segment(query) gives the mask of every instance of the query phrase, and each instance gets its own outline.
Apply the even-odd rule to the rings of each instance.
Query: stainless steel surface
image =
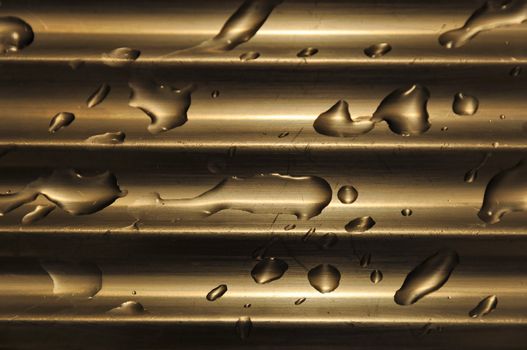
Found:
[[[0,56],[0,171],[0,321],[0,349],[255,349],[523,349],[527,340],[527,170],[518,163],[525,157],[527,130],[527,40],[527,26],[521,23],[526,1],[493,2],[484,9],[482,1],[305,1],[301,0],[193,1],[4,1],[0,4],[0,37],[13,26],[4,16],[18,17],[32,27],[35,39],[26,46]],[[440,45],[441,34],[462,26],[475,11],[487,30],[455,48]],[[314,129],[315,119],[336,104],[339,130],[354,130],[358,118],[369,130],[350,137],[327,136]],[[394,297],[403,284],[430,288],[409,306],[409,295]],[[395,112],[399,121],[419,123],[419,132],[408,132],[385,123]],[[390,102],[388,96],[398,89],[404,93]],[[341,186],[353,186],[358,196],[350,189],[338,196]],[[348,101],[350,119],[343,118],[346,105],[339,100]],[[396,105],[385,118],[388,103]]]

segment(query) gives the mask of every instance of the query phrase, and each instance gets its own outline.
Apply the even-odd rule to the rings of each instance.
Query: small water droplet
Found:
[[[369,266],[371,262],[371,253],[367,253],[363,255],[362,256],[359,262],[360,267],[365,268],[369,267]]]
[[[332,265],[328,264],[321,264],[311,269],[308,273],[308,278],[309,282],[315,289],[321,293],[328,293],[333,291],[339,286],[341,275],[338,269]]]
[[[214,99],[216,99],[218,96],[219,98],[220,92],[219,90],[213,90],[211,94],[211,97]]]
[[[71,69],[76,70],[84,66],[85,65],[85,61],[81,59],[76,59],[69,61],[68,64],[69,65]]]
[[[413,212],[411,209],[407,208],[406,208],[402,210],[401,213],[404,216],[410,216],[414,213]]]
[[[102,103],[109,93],[111,89],[109,85],[105,83],[104,83],[99,86],[97,90],[92,93],[87,100],[87,104],[88,108],[92,108],[101,103]]]
[[[253,51],[248,51],[250,52],[246,52],[240,55],[240,57],[239,57],[242,62],[245,62],[255,60],[260,57],[260,53]]]
[[[212,158],[214,159],[209,159],[207,163],[207,168],[210,173],[215,174],[219,174],[224,173],[227,169],[227,161],[223,158]]]
[[[307,298],[303,297],[298,299],[293,303],[298,306],[299,305],[303,304],[306,300],[306,299]]]
[[[381,271],[379,270],[373,270],[370,275],[370,279],[372,283],[376,284],[382,281],[383,277],[383,275]]]
[[[472,115],[476,113],[478,109],[479,105],[478,99],[474,96],[466,94],[460,92],[455,94],[452,108],[455,113],[459,115]]]
[[[500,144],[498,143],[500,142],[493,142],[492,144],[493,148],[498,148]]]
[[[506,116],[503,114],[502,114],[498,117],[500,117],[500,119],[503,119],[501,120],[506,119]]]
[[[284,228],[285,232],[286,231],[292,230],[296,228],[296,225],[294,224],[287,224]]]
[[[318,53],[319,50],[316,48],[312,47],[308,47],[301,50],[297,53],[297,57],[304,58],[310,57]]]
[[[498,303],[498,298],[494,295],[490,295],[485,298],[479,302],[477,306],[469,312],[469,316],[475,318],[482,317],[490,313],[491,312],[497,307]]]
[[[34,39],[34,34],[30,25],[18,17],[8,16],[4,17],[0,17],[0,52],[5,53],[16,52],[30,45]]]
[[[139,50],[126,47],[121,47],[113,50],[107,53],[102,53],[102,62],[106,65],[113,67],[122,67],[130,64],[135,61],[139,57],[141,53]]]
[[[246,303],[245,305],[244,303],[244,308],[250,308],[252,305],[250,303]]]
[[[76,263],[54,262],[42,262],[41,266],[49,275],[53,282],[53,294],[63,297],[78,297],[82,298],[93,297],[99,292],[102,287],[102,273],[96,264],[88,263]]]
[[[280,259],[276,258],[264,258],[255,265],[251,272],[251,275],[256,283],[261,284],[266,284],[281,278],[288,269],[288,264],[284,261]]]
[[[479,170],[486,164],[487,160],[491,157],[491,153],[487,153],[479,164],[465,173],[464,177],[464,181],[467,183],[473,183],[477,178]]]
[[[243,340],[248,338],[250,335],[252,328],[252,322],[250,318],[251,317],[243,316],[245,317],[240,317],[236,323],[235,328],[237,334],[239,338]]]
[[[138,293],[135,291],[136,290],[132,291],[132,295],[136,295]]]
[[[279,134],[278,137],[279,138],[283,138],[288,136],[289,134],[289,132],[283,132]]]
[[[345,229],[348,232],[364,232],[372,228],[376,223],[372,217],[368,216],[362,216],[364,217],[359,217],[352,220],[346,224]]]
[[[512,68],[509,73],[510,75],[510,76],[514,77],[518,77],[521,73],[522,72],[522,68],[520,66],[516,66]]]
[[[61,128],[66,127],[71,124],[74,120],[76,116],[72,113],[68,112],[61,112],[59,113],[58,113],[52,118],[50,122],[48,131],[51,133],[54,133],[61,129]]]
[[[138,315],[145,313],[146,311],[143,306],[143,305],[138,302],[132,301],[128,301],[123,303],[119,306],[108,311],[108,313],[115,315],[129,316]]]
[[[337,244],[338,242],[338,238],[336,234],[334,233],[325,233],[319,240],[318,245],[321,249],[326,250],[331,248]]]
[[[349,185],[345,186],[342,186],[339,190],[337,194],[337,196],[340,202],[346,204],[350,204],[356,201],[358,197],[358,192],[353,186]]]
[[[443,126],[441,129],[441,131],[448,131],[448,127],[447,126]]]
[[[31,224],[44,218],[53,211],[56,207],[55,205],[37,205],[34,210],[26,214],[22,219],[22,224]]]
[[[119,144],[124,142],[126,135],[121,131],[117,131],[115,132],[108,132],[103,134],[95,135],[92,136],[87,138],[86,141],[87,143],[100,144]]]
[[[374,44],[364,49],[364,54],[369,57],[372,58],[376,58],[384,56],[386,54],[392,50],[392,48],[390,44],[386,43],[377,43],[379,44]]]
[[[214,301],[222,297],[227,291],[228,290],[227,285],[223,284],[221,284],[213,289],[207,294],[206,299],[209,301]]]
[[[407,276],[400,289],[395,293],[394,298],[395,302],[400,305],[408,305],[413,304],[425,296],[441,288],[448,280],[452,272],[459,262],[459,256],[455,251],[447,249],[443,249],[426,259],[411,271]]]

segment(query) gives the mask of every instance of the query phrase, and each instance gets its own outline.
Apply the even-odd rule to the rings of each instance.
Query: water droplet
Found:
[[[237,334],[239,338],[243,340],[248,338],[251,332],[252,328],[252,322],[250,318],[251,317],[243,316],[245,317],[240,317],[236,323],[235,328]]]
[[[318,53],[319,50],[313,47],[309,47],[301,50],[297,53],[297,57],[304,58],[310,57]]]
[[[331,248],[337,244],[338,242],[338,238],[336,234],[334,233],[325,233],[319,240],[318,245],[321,249],[326,250]]]
[[[527,7],[525,1],[521,0],[512,0],[505,3],[498,1],[487,1],[483,6],[479,8],[470,16],[462,27],[445,32],[439,36],[439,43],[446,48],[457,48],[466,44],[480,32],[491,30],[506,26],[523,23],[527,18]]]
[[[329,109],[319,115],[313,124],[314,129],[319,133],[323,135],[335,137],[352,137],[367,133],[373,129],[375,125],[371,120],[371,117],[361,117],[352,119],[349,110],[349,106],[347,102],[343,100],[340,100]]]
[[[53,282],[53,293],[58,296],[65,297],[79,297],[86,298],[95,296],[99,292],[102,287],[102,273],[97,265],[89,263],[75,263],[53,262],[42,262],[41,266],[49,275]]]
[[[313,227],[309,229],[302,238],[302,241],[306,242],[314,233],[315,235],[316,229],[317,228]]]
[[[522,70],[523,69],[519,66],[515,66],[510,70],[509,75],[513,77],[517,77],[521,74]]]
[[[102,134],[92,136],[86,139],[87,144],[88,143],[99,144],[119,144],[124,142],[126,135],[121,131],[117,131],[115,132],[109,132]]]
[[[337,268],[332,265],[328,264],[321,264],[311,269],[308,273],[308,278],[309,282],[315,289],[321,293],[328,293],[333,291],[339,286],[341,275]]]
[[[71,69],[76,70],[84,66],[85,65],[85,61],[81,59],[76,59],[69,61],[68,64],[69,65]]]
[[[31,224],[44,218],[53,211],[56,207],[55,205],[37,205],[34,210],[33,210],[25,215],[22,219],[22,224]]]
[[[358,191],[352,186],[350,185],[346,185],[348,186],[342,186],[339,190],[337,194],[337,196],[341,203],[348,204],[350,204],[356,201],[358,197]]]
[[[146,311],[143,306],[143,305],[138,302],[132,301],[128,301],[123,303],[119,306],[108,311],[108,313],[115,315],[129,316],[138,315],[145,313]]]
[[[285,232],[286,231],[292,230],[296,228],[296,225],[294,224],[287,224],[284,228]]]
[[[218,97],[219,97],[220,93],[220,91],[218,90],[213,90],[211,94],[211,97],[214,99]]]
[[[126,47],[121,47],[113,50],[107,53],[102,53],[102,62],[106,65],[113,67],[122,67],[130,64],[136,60],[140,56],[141,52],[139,50]]]
[[[364,232],[372,228],[376,223],[372,217],[368,216],[362,216],[364,217],[359,217],[352,220],[345,226],[345,230],[348,232]]]
[[[58,113],[52,118],[50,122],[48,131],[51,133],[54,133],[61,129],[61,128],[66,127],[71,124],[74,120],[76,116],[72,113],[68,112],[61,112],[59,113]]]
[[[379,44],[374,44],[364,49],[364,54],[369,57],[372,58],[376,58],[384,56],[386,54],[392,50],[392,48],[390,44],[386,43],[377,43]]]
[[[132,92],[129,102],[129,106],[140,109],[151,118],[151,122],[147,129],[151,134],[157,134],[174,128],[182,125],[187,122],[187,112],[191,103],[191,93],[194,89],[194,85],[189,85],[182,89],[174,89],[164,85],[159,85],[152,81],[146,80],[136,80],[128,82]]]
[[[87,104],[88,108],[92,108],[101,103],[102,103],[109,93],[111,89],[109,85],[103,82],[95,92],[94,91],[87,100]]]
[[[288,136],[289,134],[289,132],[283,132],[279,134],[278,137],[279,138],[283,138]]]
[[[477,306],[469,312],[469,316],[474,318],[481,317],[482,317],[488,314],[492,311],[497,307],[498,301],[497,297],[494,295],[490,295],[485,298],[479,302]]]
[[[298,306],[299,305],[303,304],[306,300],[306,299],[307,298],[303,297],[298,299],[293,303]]]
[[[283,0],[245,0],[242,4],[230,17],[225,23],[218,34],[214,38],[207,40],[196,46],[186,49],[176,51],[168,55],[176,55],[183,52],[197,52],[201,51],[212,52],[222,52],[231,50],[238,46],[250,40],[257,32],[265,22],[275,7],[280,4]]]
[[[430,129],[429,116],[427,109],[427,102],[430,97],[430,93],[427,88],[418,84],[415,84],[407,88],[396,89],[382,100],[377,109],[374,113],[372,119],[373,122],[379,122],[384,120],[388,125],[391,131],[398,134],[415,135],[420,134]]]
[[[20,192],[0,195],[0,213],[4,215],[24,204],[34,201],[39,195],[43,195],[47,199],[55,204],[63,210],[73,215],[81,215],[90,214],[103,209],[114,202],[118,198],[122,197],[126,195],[126,191],[121,191],[113,174],[107,172],[94,176],[84,176],[72,170],[56,170],[48,176],[42,177],[30,183],[23,189]]]
[[[252,305],[249,303],[245,304],[244,303],[244,308],[250,308]]]
[[[248,51],[250,52],[246,52],[240,55],[240,57],[239,57],[242,62],[245,62],[255,60],[260,57],[260,53],[258,52],[252,51]]]
[[[433,255],[427,258],[409,273],[400,289],[395,293],[394,298],[395,302],[400,305],[408,305],[413,304],[425,296],[441,288],[448,280],[452,272],[459,262],[459,256],[455,251],[447,249],[442,249]]]
[[[464,180],[467,183],[473,183],[477,178],[479,170],[486,164],[487,160],[491,157],[491,153],[487,153],[479,164],[465,173]]]
[[[157,194],[139,200],[133,207],[137,218],[148,214],[150,209],[154,206],[162,206],[170,211],[171,217],[207,217],[223,210],[240,210],[255,214],[288,214],[293,215],[302,220],[309,219],[320,214],[323,209],[330,203],[332,195],[331,187],[324,179],[312,176],[291,176],[276,174],[261,174],[249,177],[229,177],[225,178],[212,188],[193,198],[177,199],[168,199],[162,198]],[[159,219],[159,213],[155,212],[155,217]]]
[[[402,210],[401,213],[404,216],[410,216],[414,213],[413,212],[411,209],[407,208],[406,208]]]
[[[487,224],[494,224],[500,222],[502,216],[515,211],[523,211],[527,210],[527,162],[523,160],[514,167],[501,171],[492,178],[487,185],[484,196],[482,206],[478,214],[479,218]]]
[[[280,259],[276,258],[264,258],[255,265],[251,272],[251,275],[256,283],[261,284],[266,284],[281,278],[288,268],[288,264],[284,261]]]
[[[209,301],[214,301],[222,297],[227,291],[228,290],[227,285],[223,284],[221,284],[213,289],[207,294],[206,299]]]
[[[12,52],[16,52],[30,45],[34,39],[34,34],[31,26],[20,18],[9,16],[4,17],[0,17],[0,52],[4,53]]]
[[[473,96],[459,92],[459,93],[455,94],[452,108],[455,113],[459,115],[474,115],[477,111],[479,106],[479,102],[477,98]]]
[[[370,275],[370,279],[372,283],[376,284],[382,281],[383,277],[383,275],[381,271],[379,270],[373,270]]]
[[[364,254],[361,258],[359,264],[362,268],[368,268],[371,262],[371,253],[366,253],[368,254]]]

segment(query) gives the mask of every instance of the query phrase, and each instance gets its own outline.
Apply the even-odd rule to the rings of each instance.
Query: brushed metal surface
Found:
[[[527,25],[513,24],[481,32],[461,47],[447,49],[438,42],[441,34],[461,26],[485,4],[479,0],[321,1],[289,0],[104,1],[4,0],[0,8],[0,39],[12,28],[3,19],[7,16],[18,17],[32,27],[35,39],[27,46],[0,56],[0,211],[4,213],[0,218],[0,349],[524,349],[527,338],[527,172],[509,170],[524,159],[527,146]],[[398,89],[410,89],[416,83],[430,92],[426,107],[430,129],[407,137],[391,130],[385,122],[376,122],[371,131],[351,137],[332,137],[317,132],[312,123],[340,100],[347,101],[351,118],[370,118],[389,94]],[[459,261],[443,285],[437,281],[447,267],[425,268],[417,284],[433,284],[433,290],[412,305],[399,305],[393,296],[427,258],[446,249],[457,254]],[[310,283],[309,272],[320,264],[329,264],[338,270],[341,279],[333,292],[321,293]],[[487,209],[478,215],[488,188],[499,188],[495,207],[509,209],[496,224],[484,221]],[[152,127],[145,105],[166,117],[176,114],[182,124],[164,131]],[[453,105],[457,93],[476,97],[479,103],[473,115],[456,115]],[[494,11],[514,11],[514,21],[522,20],[524,0],[491,1]],[[278,259],[271,274],[278,279],[259,285],[254,266]],[[471,311],[487,296],[497,296],[497,306],[487,314],[471,318]],[[392,49],[374,59],[364,52],[369,46],[387,42]],[[359,195],[347,205],[338,198],[341,186],[353,186]],[[50,127],[50,120],[60,112],[71,112],[75,118],[61,127]],[[130,62],[112,61],[112,55],[134,52],[113,50],[126,47],[140,51]],[[133,82],[155,81],[154,89],[139,91]],[[353,231],[347,224],[356,218],[367,227]],[[489,186],[505,170],[508,183]],[[26,198],[12,212],[6,208],[22,196]],[[255,24],[262,24],[252,35],[242,31]],[[414,119],[414,109],[398,109]],[[25,216],[39,205],[44,206],[31,217]],[[87,215],[74,215],[80,206]]]

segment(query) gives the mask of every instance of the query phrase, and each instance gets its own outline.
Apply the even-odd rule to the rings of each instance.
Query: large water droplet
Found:
[[[482,206],[478,214],[479,218],[486,223],[491,224],[498,223],[503,215],[516,211],[527,211],[527,162],[523,160],[514,167],[501,171],[492,178],[487,185],[484,196]]]
[[[6,17],[0,17],[0,52],[5,53],[18,51],[30,45],[34,39],[34,34],[30,25],[21,19],[16,17],[8,16]]]
[[[72,170],[56,170],[48,176],[42,177],[30,183],[23,189],[20,192],[0,195],[0,211],[1,215],[6,214],[24,204],[34,201],[38,195],[42,195],[62,209],[67,212],[74,215],[81,215],[90,214],[103,209],[114,202],[118,198],[123,197],[128,192],[120,190],[114,175],[108,172],[93,176],[84,176]]]
[[[116,131],[118,132],[109,132],[102,134],[92,136],[86,139],[86,142],[90,143],[99,144],[116,144],[123,143],[125,139],[126,135],[121,131]]]
[[[340,137],[351,137],[367,133],[374,128],[375,124],[371,121],[371,117],[361,117],[352,119],[349,110],[349,106],[347,102],[343,100],[340,100],[329,109],[318,116],[313,125],[314,129],[319,133],[327,136]]]
[[[494,295],[490,295],[485,298],[479,302],[477,306],[469,312],[469,316],[474,318],[481,317],[485,316],[486,315],[492,311],[497,307],[498,301],[497,297]]]
[[[310,57],[313,56],[318,53],[319,50],[316,48],[312,47],[308,47],[301,50],[297,53],[297,57],[304,58]]]
[[[472,115],[476,113],[478,109],[479,103],[478,99],[474,96],[466,94],[460,92],[460,93],[455,94],[453,103],[452,107],[454,112],[459,115]]]
[[[352,220],[347,224],[346,223],[345,230],[348,232],[364,232],[372,228],[376,223],[372,217],[368,216],[362,216],[364,217],[359,217]]]
[[[451,30],[444,33],[439,36],[439,43],[446,48],[455,48],[460,47],[466,44],[474,37],[481,32],[512,25],[520,24],[527,20],[527,2],[523,0],[512,0],[507,2],[499,1],[486,1],[484,5],[476,10],[468,19],[463,26],[457,29]]]
[[[447,249],[443,249],[429,257],[420,264],[409,273],[400,289],[395,293],[394,298],[395,302],[400,305],[408,305],[413,304],[425,296],[441,288],[448,280],[452,272],[459,262],[459,256],[455,251]]]
[[[239,318],[235,325],[235,330],[239,338],[243,340],[248,338],[250,335],[252,328],[252,322],[250,318],[250,317],[245,316]]]
[[[53,117],[50,122],[48,131],[51,133],[55,133],[56,132],[62,128],[67,126],[69,125],[74,121],[75,117],[73,113],[67,112],[60,112]]]
[[[358,192],[353,186],[349,185],[345,186],[342,186],[339,190],[337,194],[337,196],[340,201],[341,202],[345,204],[350,204],[354,202],[355,202],[358,197]]]
[[[97,90],[92,93],[87,100],[87,104],[88,108],[92,108],[101,103],[102,103],[109,93],[111,89],[109,85],[105,83],[104,83],[99,86]]]
[[[271,282],[281,278],[288,268],[288,264],[284,261],[280,259],[276,258],[264,258],[255,265],[251,272],[251,275],[256,283],[263,284]]]
[[[141,53],[139,50],[126,47],[120,47],[122,48],[117,48],[107,53],[102,53],[102,62],[106,65],[113,67],[122,67],[132,63],[139,57]]]
[[[182,125],[187,122],[187,112],[191,103],[191,92],[195,89],[192,84],[180,89],[174,89],[164,85],[159,85],[152,81],[148,80],[136,80],[128,82],[132,92],[129,102],[129,106],[141,109],[145,113],[150,117],[152,123],[148,126],[147,130],[153,134],[160,133]]]
[[[227,291],[228,290],[227,285],[223,284],[220,285],[213,289],[207,294],[206,299],[209,301],[214,301],[218,299],[224,295]]]
[[[370,279],[372,283],[376,284],[382,281],[383,277],[383,275],[381,271],[379,270],[373,270],[370,275]]]
[[[308,273],[308,278],[309,282],[315,289],[321,293],[328,293],[333,291],[339,286],[341,275],[338,269],[332,265],[328,264],[321,264],[311,269]]]
[[[407,88],[402,88],[395,90],[383,99],[374,113],[373,112],[372,122],[386,121],[390,129],[395,133],[402,135],[413,135],[420,134],[430,129],[429,116],[427,109],[427,104],[430,94],[427,88],[418,84],[415,84]]]
[[[146,312],[146,311],[143,306],[143,305],[138,302],[134,301],[128,301],[123,303],[119,306],[108,311],[108,313],[115,315],[130,316],[136,315],[140,315]]]
[[[97,265],[89,263],[75,263],[53,262],[42,262],[41,266],[49,275],[53,282],[53,293],[58,296],[65,297],[82,297],[89,298],[94,296],[99,292],[102,287],[102,273]]]
[[[31,224],[44,218],[53,211],[56,207],[55,205],[37,205],[34,210],[33,210],[25,215],[22,219],[22,224]]]
[[[384,56],[386,54],[392,50],[392,48],[390,44],[386,43],[377,43],[379,44],[374,44],[364,49],[364,54],[369,57],[372,58],[376,58]]]
[[[254,51],[250,51],[240,55],[240,60],[243,62],[254,60],[255,60],[260,57],[260,53]]]

